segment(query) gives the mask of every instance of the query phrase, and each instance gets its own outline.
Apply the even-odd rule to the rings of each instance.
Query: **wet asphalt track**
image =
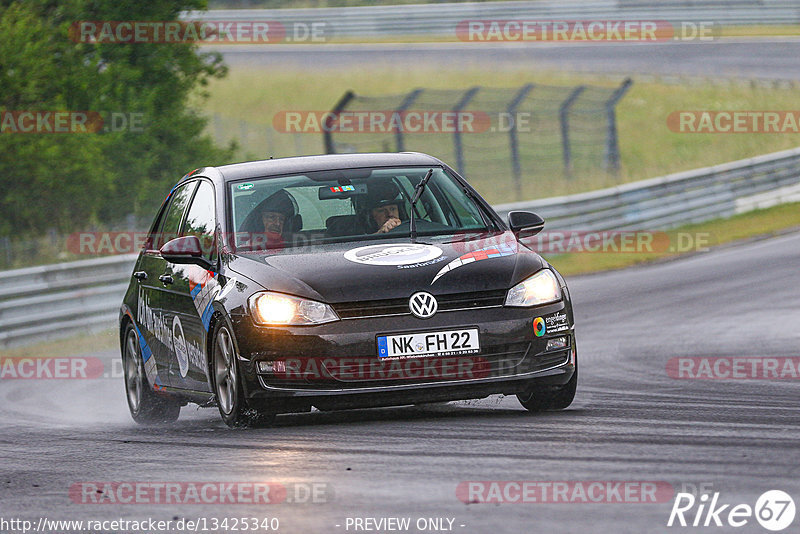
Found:
[[[0,517],[68,519],[263,516],[280,518],[281,532],[315,533],[344,532],[346,517],[454,517],[454,531],[467,533],[598,532],[663,532],[672,504],[464,504],[455,497],[457,484],[467,480],[655,480],[675,485],[711,483],[723,502],[752,504],[764,490],[783,489],[800,502],[800,381],[677,381],[666,376],[665,363],[674,356],[800,356],[800,233],[723,249],[664,264],[572,279],[579,347],[581,376],[576,401],[567,412],[530,415],[512,398],[491,398],[475,403],[281,416],[275,429],[228,430],[213,409],[184,408],[181,419],[172,429],[137,428],[127,414],[121,380],[42,381],[0,381]],[[262,481],[330,484],[329,502],[321,504],[143,506],[73,504],[67,494],[71,484],[82,481]],[[752,520],[738,532],[766,532]],[[786,532],[798,532],[800,516]]]
[[[372,44],[231,45],[217,48],[232,68],[305,68],[311,70],[349,68],[385,68],[390,65],[397,69],[444,66],[455,68],[531,70],[533,74],[537,69],[560,70],[633,75],[641,74],[759,79],[800,79],[800,40],[792,37],[763,39],[725,39],[707,42],[613,43],[537,43],[533,42]],[[484,84],[492,86],[490,76]]]

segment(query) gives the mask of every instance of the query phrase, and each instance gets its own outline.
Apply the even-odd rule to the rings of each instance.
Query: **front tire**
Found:
[[[238,364],[238,354],[233,334],[224,321],[220,319],[215,327],[211,363],[211,373],[214,383],[214,390],[220,414],[224,422],[230,427],[248,427],[269,426],[275,420],[275,414],[261,411],[249,406],[245,396]]]
[[[571,405],[576,393],[578,377],[578,369],[576,360],[574,373],[570,380],[563,386],[556,388],[547,388],[533,389],[530,391],[516,395],[521,405],[527,410],[531,412],[554,411],[564,410]]]
[[[178,419],[181,405],[172,399],[158,395],[152,390],[146,377],[143,360],[141,355],[139,339],[136,329],[129,323],[126,327],[122,352],[126,394],[129,410],[134,421],[140,424],[157,424],[172,423]]]

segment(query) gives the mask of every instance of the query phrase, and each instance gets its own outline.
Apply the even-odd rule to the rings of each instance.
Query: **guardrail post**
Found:
[[[413,103],[423,91],[423,89],[417,88],[407,95],[395,111],[398,113],[404,113]],[[396,141],[396,151],[401,152],[405,151],[402,127],[395,133]],[[401,126],[403,123],[401,120],[400,122]]]
[[[559,116],[562,144],[562,149],[564,165],[564,174],[566,178],[572,178],[571,146],[569,134],[569,119],[568,115],[571,107],[586,88],[583,84],[573,90],[561,104],[559,108]]]
[[[618,136],[616,120],[615,108],[617,104],[633,83],[631,78],[626,78],[620,86],[614,92],[605,104],[607,119],[607,130],[606,147],[604,153],[604,167],[606,171],[614,174],[615,176],[619,174],[619,155]]]
[[[323,126],[323,134],[326,153],[331,154],[335,153],[335,148],[332,135],[332,122],[336,117],[350,102],[355,96],[355,92],[348,90],[339,100],[324,121]]]
[[[514,182],[515,195],[517,200],[522,200],[522,188],[521,183],[522,179],[521,172],[521,166],[519,156],[517,119],[515,115],[518,107],[534,87],[534,84],[525,84],[511,101],[507,109],[511,123],[509,133],[509,138],[512,168],[512,175]]]
[[[464,165],[463,148],[461,140],[461,132],[457,127],[454,136],[454,149],[458,173],[464,176]],[[468,105],[480,88],[479,86],[475,86],[466,91],[460,100],[452,110],[457,113],[459,113]],[[459,124],[458,119],[455,124]]]

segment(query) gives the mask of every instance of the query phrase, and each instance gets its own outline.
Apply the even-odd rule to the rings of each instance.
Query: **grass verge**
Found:
[[[31,358],[44,357],[67,356],[86,354],[109,350],[119,352],[119,338],[116,329],[112,328],[94,333],[77,335],[62,339],[37,343],[31,345],[0,349],[0,358],[18,358],[22,357]]]

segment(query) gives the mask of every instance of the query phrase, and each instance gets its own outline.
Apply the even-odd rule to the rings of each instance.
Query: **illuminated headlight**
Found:
[[[506,306],[526,307],[546,304],[555,302],[561,299],[561,292],[558,281],[552,271],[548,269],[543,269],[510,289],[507,295],[505,303]]]
[[[254,320],[257,324],[268,325],[305,325],[322,324],[339,320],[339,318],[329,305],[315,301],[278,293],[264,292],[251,296],[248,302]]]

